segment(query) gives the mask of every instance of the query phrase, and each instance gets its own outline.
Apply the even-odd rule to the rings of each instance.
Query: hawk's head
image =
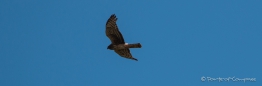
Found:
[[[113,50],[113,45],[111,44],[106,48],[112,50]]]

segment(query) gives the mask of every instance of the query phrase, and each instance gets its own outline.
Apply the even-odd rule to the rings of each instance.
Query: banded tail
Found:
[[[143,46],[139,43],[135,43],[133,44],[127,44],[128,46],[128,48],[141,48]]]

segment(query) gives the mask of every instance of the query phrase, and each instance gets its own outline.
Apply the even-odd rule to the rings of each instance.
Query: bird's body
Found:
[[[126,44],[119,44],[115,45],[111,44],[109,45],[108,49],[113,50],[119,50],[123,49],[136,48],[141,48],[141,44],[140,43],[136,43],[132,44],[124,43]]]
[[[106,48],[112,50],[113,50],[122,57],[129,58],[127,59],[132,59],[137,61],[137,59],[133,57],[132,56],[130,52],[129,48],[140,48],[142,47],[140,43],[136,43],[132,44],[125,43],[124,39],[122,35],[118,29],[117,25],[116,24],[117,19],[114,13],[113,16],[112,14],[108,20],[107,19],[106,28],[106,36],[111,40],[111,44]]]

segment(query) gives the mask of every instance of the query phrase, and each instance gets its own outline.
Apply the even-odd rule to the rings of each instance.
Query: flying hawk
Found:
[[[117,20],[115,13],[114,15],[113,13],[107,21],[106,24],[106,36],[111,40],[111,44],[106,48],[112,50],[113,50],[122,57],[138,61],[138,60],[131,55],[129,48],[140,48],[142,47],[140,43],[131,44],[125,43],[124,39],[122,35],[118,29],[116,22]]]

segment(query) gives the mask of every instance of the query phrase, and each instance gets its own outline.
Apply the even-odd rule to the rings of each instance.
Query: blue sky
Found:
[[[256,86],[261,85],[262,72],[261,68],[262,46],[262,1],[258,0],[175,0],[149,1],[143,0],[137,1],[109,0],[16,0],[0,0],[0,86],[219,86]],[[127,59],[121,57],[111,50],[106,50],[111,41],[105,36],[105,23],[111,14],[115,14],[118,18],[117,24],[127,43],[141,43],[143,47],[140,49],[131,49],[132,55],[140,61],[135,61]],[[216,78],[220,77],[223,78],[231,77],[240,78],[256,78],[256,82],[231,81],[227,82],[209,81],[201,81],[202,76]]]

